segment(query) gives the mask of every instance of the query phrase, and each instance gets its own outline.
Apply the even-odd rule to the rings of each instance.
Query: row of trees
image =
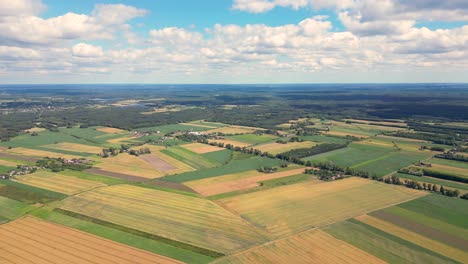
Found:
[[[424,190],[437,193],[451,197],[458,197],[460,194],[459,190],[453,190],[447,189],[443,186],[439,186],[435,184],[427,183],[421,183],[414,180],[406,180],[406,179],[402,182],[398,176],[392,175],[391,177],[387,177],[382,181],[388,184],[401,185],[403,185],[409,188],[421,190]],[[461,197],[461,198],[466,199],[466,198]],[[466,194],[463,196],[466,197]]]

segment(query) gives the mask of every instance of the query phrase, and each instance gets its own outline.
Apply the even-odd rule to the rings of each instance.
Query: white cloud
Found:
[[[46,8],[44,4],[39,0],[10,0],[12,1],[4,0],[0,0],[0,18],[6,16],[13,16],[32,15],[36,15],[45,10]]]
[[[99,57],[104,55],[102,48],[84,43],[80,43],[75,45],[72,48],[72,52],[73,56],[80,57]]]
[[[121,4],[97,4],[92,14],[93,17],[100,23],[106,25],[117,25],[125,23],[125,22],[137,17],[141,17],[147,15],[148,11],[144,9],[140,9],[135,7]]]

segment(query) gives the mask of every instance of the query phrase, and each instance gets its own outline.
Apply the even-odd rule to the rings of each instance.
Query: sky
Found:
[[[221,0],[133,0],[119,1],[105,0],[97,1],[85,0],[75,1],[53,0],[0,0],[0,84],[57,83],[231,83],[402,83],[425,82],[468,82],[468,0]]]

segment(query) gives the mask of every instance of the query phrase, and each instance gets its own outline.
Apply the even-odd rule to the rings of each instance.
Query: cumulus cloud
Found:
[[[104,54],[102,48],[84,43],[80,43],[75,45],[72,47],[72,52],[73,56],[80,57],[99,57],[103,55]]]
[[[0,18],[6,16],[15,16],[32,15],[36,15],[45,10],[46,8],[44,4],[39,0],[16,0],[12,1],[2,0],[0,3]]]
[[[92,15],[70,13],[60,16],[45,19],[32,15],[27,15],[19,16],[12,13],[9,13],[0,20],[0,45],[18,45],[22,46],[33,45],[49,45],[66,41],[78,39],[112,39],[116,31],[124,28],[126,21],[147,14],[145,10],[119,4],[117,5],[97,5]]]

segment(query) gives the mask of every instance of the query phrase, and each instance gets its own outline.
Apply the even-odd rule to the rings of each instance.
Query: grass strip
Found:
[[[53,211],[69,216],[101,225],[132,234],[138,236],[150,239],[183,249],[204,255],[209,257],[218,258],[226,255],[222,253],[199,247],[189,244],[173,240],[145,232],[131,228],[109,222],[98,219],[84,215],[59,208],[55,208]]]

